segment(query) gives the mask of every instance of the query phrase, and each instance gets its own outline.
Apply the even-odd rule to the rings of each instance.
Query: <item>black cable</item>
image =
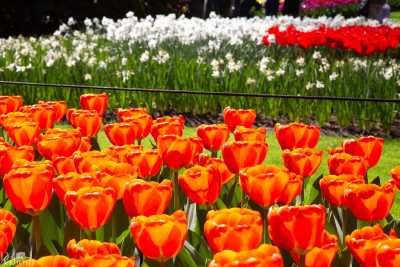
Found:
[[[208,95],[232,97],[244,97],[267,98],[295,99],[312,100],[327,100],[340,101],[363,102],[400,103],[400,99],[374,98],[357,98],[351,97],[329,96],[310,96],[292,95],[278,94],[256,93],[230,92],[204,91],[179,90],[171,89],[138,88],[127,88],[121,87],[101,86],[85,85],[65,84],[43,83],[32,82],[10,81],[0,81],[0,85],[16,85],[45,87],[60,88],[85,89],[102,90],[127,91],[130,92],[158,93],[179,94],[202,95]]]

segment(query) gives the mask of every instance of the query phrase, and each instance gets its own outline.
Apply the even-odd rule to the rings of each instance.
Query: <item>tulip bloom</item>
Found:
[[[81,143],[81,134],[79,130],[71,129],[66,130],[60,129],[54,130],[56,129],[50,129],[50,131],[48,130],[45,135],[39,135],[37,146],[39,153],[47,159],[51,160],[54,157],[62,156],[67,157],[73,154],[79,147]]]
[[[0,96],[0,114],[6,114],[10,112],[16,112],[22,105],[23,100],[21,96]]]
[[[238,252],[240,251],[254,249],[258,247],[262,239],[263,227],[263,223],[259,212],[243,208],[232,208],[230,209],[223,209],[215,211],[213,210],[208,212],[206,221],[204,225],[204,233],[211,250],[215,253],[225,250],[232,250]]]
[[[70,191],[77,191],[83,187],[98,186],[100,183],[97,178],[93,173],[88,173],[80,174],[72,172],[60,175],[53,180],[53,184],[55,192],[57,196],[61,203],[64,203],[65,194]]]
[[[141,178],[152,177],[157,175],[160,171],[163,163],[161,153],[156,149],[150,150],[144,151],[138,150],[130,152],[126,154],[126,158],[127,162],[138,168],[138,176]]]
[[[197,129],[197,136],[201,138],[205,148],[212,151],[216,152],[216,151],[220,150],[221,146],[229,139],[230,132],[228,127],[224,124],[216,124],[208,125],[202,124],[204,125],[200,125]]]
[[[76,168],[74,160],[74,156],[69,156],[71,157],[54,157],[52,160],[54,166],[58,174],[67,174],[71,172],[77,173],[78,171]]]
[[[93,231],[103,226],[111,216],[116,200],[116,194],[114,189],[110,187],[104,188],[95,186],[93,187],[84,187],[76,191],[70,191],[65,194],[65,204],[67,211],[69,217],[82,228]]]
[[[73,158],[74,164],[77,171],[77,172],[82,173],[94,171],[100,170],[100,166],[104,166],[107,161],[111,161],[114,159],[110,156],[112,155],[107,155],[106,153],[98,151],[89,151],[87,152],[79,153],[74,153]]]
[[[224,184],[228,183],[231,179],[233,179],[235,175],[229,171],[229,170],[223,160],[222,160],[218,158],[213,158],[203,153],[199,155],[198,160],[198,164],[205,167],[211,165],[218,171],[221,178],[221,183]]]
[[[148,136],[151,130],[151,125],[152,127],[153,120],[151,115],[147,113],[147,110],[142,108],[136,108],[132,109],[124,110],[118,109],[118,115],[121,121],[124,122],[132,122],[139,123],[142,129],[141,134],[138,138],[140,140]]]
[[[385,240],[378,244],[376,255],[377,261],[377,267],[395,267],[400,266],[400,239],[392,239],[390,240]]]
[[[239,174],[240,169],[257,165],[261,164],[265,160],[267,153],[268,149],[268,145],[263,142],[257,141],[253,141],[249,142],[245,141],[235,141],[233,142],[224,144],[221,150],[224,161],[228,168],[232,173]]]
[[[291,123],[287,125],[282,125],[277,123],[274,128],[277,139],[280,145],[282,150],[288,149],[291,150],[297,148],[314,148],[317,144],[319,140],[320,136],[320,129],[318,126],[302,124],[303,123]]]
[[[119,118],[119,120],[123,122],[127,119],[129,120],[130,118],[139,116],[144,114],[148,114],[148,112],[146,108],[128,108],[126,109],[120,108],[117,109],[117,114]]]
[[[322,194],[327,201],[332,205],[337,206],[345,206],[345,200],[344,193],[346,188],[351,184],[363,184],[364,180],[362,176],[348,175],[342,174],[344,175],[331,175],[323,177],[319,182]]]
[[[108,174],[102,171],[97,171],[96,175],[102,187],[112,187],[115,191],[116,195],[116,199],[118,200],[122,199],[125,190],[125,186],[128,182],[137,178],[137,176],[135,172],[133,175],[129,174]]]
[[[395,185],[396,185],[398,190],[400,191],[400,166],[398,166],[393,169],[392,169],[390,173],[393,181]]]
[[[355,156],[345,153],[334,153],[329,156],[328,161],[328,165],[330,174],[336,175],[347,174],[365,177],[369,167],[367,160],[361,157]]]
[[[105,267],[135,267],[136,265],[135,259],[123,256],[117,255],[100,255],[98,254],[93,256],[84,258],[79,261],[79,267],[100,267],[98,266]]]
[[[34,150],[32,146],[22,146],[16,147],[10,146],[0,145],[0,176],[3,176],[10,171],[12,167],[17,160],[22,160],[33,161],[35,156]]]
[[[266,142],[266,135],[267,133],[265,128],[247,128],[243,126],[237,126],[233,133],[234,133],[235,142],[236,141],[257,141]]]
[[[285,167],[289,169],[290,172],[293,172],[304,177],[309,177],[313,175],[317,170],[321,164],[323,152],[321,151],[315,151],[315,153],[312,149],[304,148],[297,148],[291,151],[287,149],[282,152],[282,156]]]
[[[57,118],[57,111],[55,107],[50,105],[44,104],[35,104],[37,105],[27,106],[24,108],[25,112],[31,113],[32,119],[33,121],[38,123],[40,129],[42,130],[46,130],[52,128],[53,128]]]
[[[391,238],[385,234],[381,226],[378,224],[372,227],[369,226],[354,230],[351,234],[346,236],[345,241],[346,245],[358,263],[365,267],[376,267],[376,256],[378,245],[382,242]]]
[[[315,247],[308,252],[305,256],[305,267],[330,267],[334,260],[339,249],[338,244],[338,238],[334,235],[329,234],[328,232],[324,231],[323,235],[323,239],[321,244],[319,247]],[[300,255],[293,253],[292,257],[298,264],[300,261]]]
[[[15,209],[20,212],[29,214],[33,216],[37,215],[46,208],[50,202],[52,195],[52,182],[54,175],[54,169],[50,161],[36,162],[28,162],[24,160],[21,160],[16,162],[12,169],[4,176],[3,181],[4,187],[7,195]]]
[[[66,251],[71,258],[80,259],[96,255],[104,255],[102,256],[111,255],[121,255],[120,249],[116,244],[112,243],[102,242],[95,240],[91,240],[85,239],[81,240],[77,243],[75,239],[73,239],[68,242]]]
[[[188,229],[186,215],[182,210],[177,210],[171,215],[155,215],[147,217],[143,216],[133,217],[130,229],[136,245],[143,254],[145,256],[151,259],[159,261],[164,261],[176,256],[177,256],[182,248],[187,236]]]
[[[172,187],[172,182],[169,180],[164,180],[160,183],[155,182],[151,181],[146,181],[139,179],[135,179],[130,181],[126,184],[125,191],[123,197],[123,203],[126,213],[131,217],[135,217],[140,215],[147,216],[162,214],[165,212],[171,199],[173,190]]]
[[[281,254],[280,253],[279,248],[268,244],[263,244],[256,249],[237,252],[234,252],[230,250],[225,250],[214,255],[213,259],[209,265],[209,267],[242,267],[246,266],[263,267],[284,267],[284,262]]]
[[[347,140],[343,142],[343,148],[344,152],[354,156],[359,156],[367,159],[370,168],[374,167],[378,162],[380,160],[384,143],[384,138],[378,138],[371,136],[367,137],[362,137],[356,140]]]
[[[101,127],[102,122],[102,118],[100,114],[99,114],[95,111],[84,111],[86,112],[78,111],[74,111],[70,116],[70,121],[73,127],[76,128],[80,127],[79,128],[83,136],[92,137],[96,137]]]
[[[320,247],[323,240],[324,227],[326,220],[325,208],[321,205],[307,205],[303,206],[286,206],[271,209],[268,215],[268,223],[269,235],[272,241],[279,247],[291,252],[302,255],[313,249],[315,247]]]
[[[77,150],[81,152],[86,152],[91,150],[92,144],[91,146],[91,141],[89,137],[82,136],[81,139],[80,145]]]
[[[105,113],[107,109],[108,100],[108,96],[105,92],[100,94],[85,94],[80,96],[80,103],[82,108],[84,109],[91,110],[95,110],[101,117]]]
[[[247,128],[251,128],[256,119],[256,111],[253,109],[234,109],[230,107],[225,107],[224,112],[223,110],[224,116],[224,122],[232,133],[235,130],[236,126],[243,126]]]
[[[126,157],[128,153],[137,151],[141,151],[143,150],[143,146],[141,145],[125,145],[121,146],[112,146],[102,150],[104,153],[110,156],[117,162],[129,162]]]
[[[189,137],[187,139],[191,145],[191,153],[190,160],[189,164],[192,165],[199,161],[198,160],[199,155],[203,152],[204,147],[201,139],[197,137]]]
[[[39,101],[39,104],[42,104],[55,107],[56,111],[56,121],[59,122],[60,122],[66,113],[67,111],[67,106],[66,101],[62,100],[58,100],[60,101],[49,101],[45,102],[43,101]]]
[[[301,192],[302,186],[302,181],[299,176],[293,175],[297,180],[296,186],[291,187],[292,175],[288,170],[279,168],[272,165],[259,165],[240,170],[240,180],[242,189],[250,198],[253,201],[262,207],[265,208],[269,207],[277,203],[288,205]]]
[[[206,204],[212,204],[218,199],[221,189],[221,178],[217,170],[212,166],[205,167],[196,165],[184,171],[184,173],[180,176],[178,180],[180,185],[188,198],[194,202],[200,205]]]
[[[118,123],[108,124],[104,126],[104,130],[106,134],[108,139],[112,144],[117,146],[128,145],[133,144],[138,138],[139,135],[140,137],[141,128],[140,124],[132,122],[128,122],[130,123]]]
[[[109,161],[103,162],[103,164],[98,165],[95,169],[91,169],[94,171],[98,171],[103,172],[110,175],[115,176],[132,175],[136,177],[137,175],[137,167],[132,166],[131,164],[125,163],[124,162],[120,163],[110,160]]]
[[[3,126],[6,130],[9,125],[11,125],[18,124],[24,122],[32,122],[32,117],[30,113],[20,112],[11,112],[9,113],[0,115],[0,126]]]
[[[163,135],[158,137],[157,141],[157,145],[160,152],[162,156],[164,164],[166,164],[169,168],[174,169],[179,169],[185,166],[190,164],[192,160],[192,143],[186,138],[181,137],[176,135]]]
[[[373,184],[352,184],[348,186],[345,190],[344,194],[345,200],[346,205],[357,219],[372,222],[381,220],[385,218],[389,213],[393,205],[395,196],[394,187],[391,183],[387,183],[386,185],[380,186]]]
[[[37,259],[38,260],[30,259],[24,261],[16,266],[17,267],[65,267],[78,266],[76,261],[72,260],[65,256],[59,255],[56,255],[52,256],[47,256]]]
[[[183,134],[184,126],[185,125],[178,121],[174,121],[168,122],[168,121],[157,123],[156,124],[154,120],[151,129],[151,134],[154,140],[157,141],[159,136],[166,135],[175,135],[182,136]]]
[[[13,124],[7,126],[6,129],[8,135],[17,146],[27,145],[31,145],[35,144],[40,133],[40,129],[38,124],[39,123],[26,121],[27,122],[24,122]]]
[[[4,254],[7,250],[9,246],[12,242],[14,238],[16,231],[16,227],[17,221],[15,216],[9,211],[4,209],[0,209],[0,259],[2,258]]]

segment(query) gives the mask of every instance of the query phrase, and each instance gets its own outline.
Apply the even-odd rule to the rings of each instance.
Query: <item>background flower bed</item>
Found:
[[[129,13],[127,18],[117,21],[106,19],[85,20],[85,31],[72,30],[77,26],[73,20],[61,26],[59,31],[50,36],[37,38],[9,38],[0,40],[0,80],[35,81],[57,83],[72,83],[130,87],[199,90],[300,95],[319,95],[379,98],[397,98],[400,81],[400,65],[396,56],[399,50],[390,51],[385,55],[373,55],[369,57],[360,57],[350,52],[321,48],[305,50],[295,47],[267,47],[261,43],[266,29],[274,25],[297,25],[307,29],[325,25],[336,27],[343,25],[374,25],[360,18],[347,20],[341,17],[299,20],[288,17],[273,18],[230,19],[213,16],[208,20],[179,18],[172,15],[140,20]],[[291,120],[301,120],[313,116],[322,124],[335,115],[340,125],[347,126],[355,120],[364,128],[379,127],[389,128],[394,122],[397,108],[396,104],[377,103],[316,101],[213,97],[203,96],[182,96],[136,93],[111,94],[110,106],[114,108],[121,106],[145,106],[150,110],[166,111],[173,108],[178,112],[197,114],[211,113],[218,114],[223,106],[252,107],[272,118],[284,116]],[[0,93],[5,94],[22,94],[27,104],[34,103],[36,99],[66,99],[70,105],[76,104],[79,96],[85,90],[52,90],[37,88],[32,90],[24,88],[2,87]]]

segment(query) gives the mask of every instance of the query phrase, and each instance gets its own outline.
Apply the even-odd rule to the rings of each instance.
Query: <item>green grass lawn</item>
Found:
[[[384,145],[382,157],[378,165],[371,169],[368,174],[370,182],[378,175],[381,179],[381,183],[387,182],[386,181],[391,178],[389,173],[391,169],[400,164],[400,139],[386,139]],[[340,146],[345,137],[326,136],[322,135],[317,148],[324,151],[324,158],[320,168],[314,176],[309,179],[306,188],[306,194],[305,198],[306,202],[313,198],[315,191],[312,187],[313,182],[321,175],[328,175],[327,160],[328,156],[327,149]],[[269,130],[267,137],[267,142],[269,146],[269,150],[267,155],[266,164],[273,164],[279,166],[283,166],[281,158],[281,150],[273,131]],[[98,136],[100,147],[103,149],[111,145],[103,131],[101,131]],[[396,203],[392,210],[392,214],[397,218],[400,218],[400,193],[397,193],[397,198]],[[185,128],[184,135],[187,136],[196,136],[196,128]],[[152,139],[147,137],[143,144],[147,148],[151,147],[150,140]]]

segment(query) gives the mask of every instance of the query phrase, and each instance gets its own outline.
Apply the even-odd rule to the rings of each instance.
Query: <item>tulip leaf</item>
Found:
[[[123,231],[116,239],[116,244],[119,246],[124,242],[127,237],[129,237],[130,231],[128,228],[127,230]]]
[[[380,177],[378,176],[374,178],[371,182],[371,184],[375,184],[379,186],[381,185]]]
[[[29,258],[24,257],[22,258],[18,258],[12,259],[0,265],[2,267],[12,267],[16,266],[21,263],[29,259]]]
[[[195,256],[196,257],[194,253],[195,251],[195,249],[187,242],[186,241],[184,247],[181,251],[178,256],[177,256],[182,265],[180,266],[190,267],[194,267],[205,266],[206,263],[197,265],[196,262],[198,263],[200,262],[194,261]],[[202,263],[204,262],[203,260]]]

